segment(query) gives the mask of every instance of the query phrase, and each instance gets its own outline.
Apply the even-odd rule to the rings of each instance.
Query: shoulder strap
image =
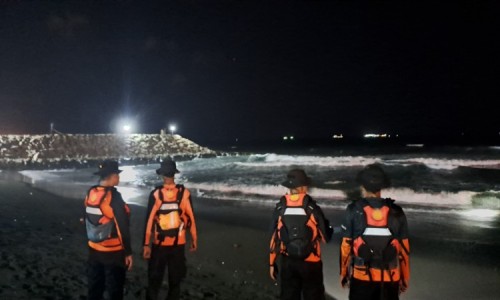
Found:
[[[286,197],[284,196],[282,196],[279,201],[276,205],[276,206],[275,210],[278,211],[278,215],[282,216],[284,214],[286,206]]]
[[[163,187],[164,186],[158,186],[154,189],[156,190],[152,193],[156,193],[154,192],[158,191],[159,198],[161,202],[164,202],[164,196],[162,191]]]
[[[313,212],[315,208],[315,202],[310,196],[306,194],[303,199],[303,207],[306,212],[307,216],[310,217]]]
[[[104,193],[99,200],[98,205],[99,203],[99,207],[101,205],[103,201],[106,197],[108,194],[110,190],[108,188],[104,188]],[[87,200],[90,195],[91,191],[97,189],[98,186],[95,186],[91,187],[87,193]]]
[[[176,187],[178,189],[177,196],[177,203],[180,204],[183,198],[184,193],[185,189],[184,185],[180,184],[176,185]]]
[[[363,211],[365,206],[369,206],[369,202],[366,199],[362,198],[361,199],[355,200],[354,203],[357,208],[362,210]]]

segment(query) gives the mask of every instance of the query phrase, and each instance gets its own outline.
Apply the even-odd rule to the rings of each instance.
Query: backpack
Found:
[[[177,239],[180,231],[182,231],[184,224],[181,218],[182,212],[180,205],[182,201],[185,189],[183,185],[176,185],[177,191],[177,195],[169,194],[169,193],[174,191],[167,191],[166,195],[164,194],[163,187],[157,187],[160,202],[161,200],[161,205],[159,209],[156,213],[156,231],[158,235],[159,240],[162,241],[167,237],[171,237],[176,238],[175,244],[177,243]]]
[[[110,193],[110,189],[99,189],[95,187],[88,191],[85,203],[86,209],[86,215],[85,219],[87,236],[88,240],[95,243],[99,243],[111,238],[115,225],[113,221],[110,205],[111,198],[106,196]]]
[[[278,234],[279,240],[284,244],[284,252],[291,258],[302,259],[306,259],[309,255],[315,251],[315,242],[313,239],[313,230],[308,224],[314,207],[312,205],[313,200],[307,195],[304,195],[302,206],[288,206],[286,197],[282,197],[280,201],[280,210],[278,222]]]
[[[354,261],[355,266],[384,270],[389,270],[398,267],[398,244],[397,240],[394,236],[394,231],[390,228],[393,221],[391,204],[394,200],[385,199],[381,207],[377,208],[373,207],[366,199],[360,199],[355,202],[357,209],[363,214],[364,220],[364,230],[361,235],[354,239],[353,243]]]

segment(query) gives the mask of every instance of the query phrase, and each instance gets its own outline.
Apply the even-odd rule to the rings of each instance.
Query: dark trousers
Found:
[[[166,268],[168,268],[168,281],[169,287],[168,294],[166,299],[171,300],[175,300],[180,299],[180,293],[181,291],[180,286],[182,281],[186,275],[186,266],[185,249],[184,245],[180,245],[176,246],[153,246],[148,268],[148,279],[147,300],[158,300],[159,295]]]
[[[322,262],[307,262],[300,260],[291,259],[283,256],[281,262],[280,274],[281,286],[281,294],[280,298],[283,300],[325,300],[325,290],[323,282],[323,273]]]
[[[89,255],[87,274],[88,276],[88,300],[102,300],[106,290],[108,294],[108,299],[113,300],[122,300],[123,298],[125,280],[126,276],[125,257],[123,251],[115,252],[99,252],[91,249]]]
[[[380,282],[374,282],[358,280],[352,278],[350,284],[349,299],[352,300],[399,300],[399,282],[384,282],[383,284]]]

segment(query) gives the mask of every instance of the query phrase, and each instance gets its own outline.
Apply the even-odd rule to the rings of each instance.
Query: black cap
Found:
[[[180,172],[177,170],[176,163],[177,162],[173,161],[170,157],[168,157],[162,161],[161,164],[160,168],[156,170],[156,172],[159,176],[160,175],[168,177],[174,177],[175,174]]]
[[[292,189],[303,186],[310,186],[311,184],[311,178],[307,176],[304,170],[300,169],[294,169],[290,171],[289,171],[287,175],[287,180],[281,183],[283,184],[282,185],[288,188]]]
[[[103,178],[108,176],[112,174],[118,174],[122,172],[123,171],[118,169],[118,162],[116,161],[110,160],[106,160],[102,162],[101,162],[98,167],[98,171],[94,173],[94,175],[98,175]]]
[[[368,191],[374,193],[378,192],[381,190],[390,186],[390,180],[388,176],[379,164],[372,164],[367,166],[359,172],[357,176],[356,181]]]

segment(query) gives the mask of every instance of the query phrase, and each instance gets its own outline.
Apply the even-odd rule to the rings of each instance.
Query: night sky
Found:
[[[413,5],[382,2],[352,4],[348,1],[183,1],[148,3],[125,1],[109,1],[102,5],[95,1],[0,1],[0,133],[39,133],[48,131],[50,121],[64,133],[93,133],[112,132],[116,121],[125,117],[136,121],[139,132],[157,132],[169,123],[176,123],[180,134],[202,142],[253,139],[277,139],[286,134],[302,137],[329,138],[335,133],[358,136],[368,132],[389,132],[404,135],[452,135],[486,133],[497,136],[500,129],[499,112],[492,108],[499,102],[499,84],[498,10],[493,1],[471,1],[467,4],[425,2]]]

